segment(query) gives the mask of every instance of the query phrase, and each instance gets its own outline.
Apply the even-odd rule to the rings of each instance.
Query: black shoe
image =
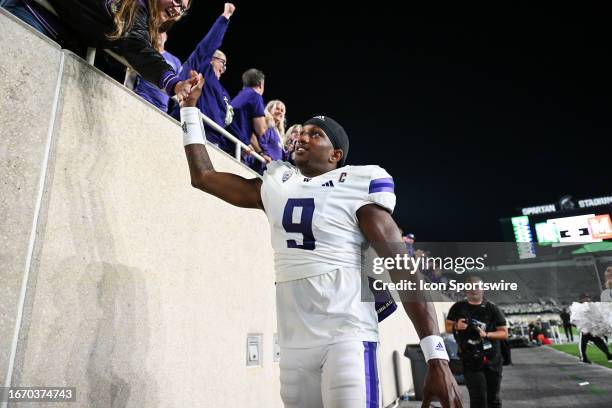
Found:
[[[581,359],[580,362],[587,364],[591,364],[593,363],[589,360],[585,359]]]

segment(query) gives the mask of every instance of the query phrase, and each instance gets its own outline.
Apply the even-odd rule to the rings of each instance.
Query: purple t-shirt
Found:
[[[159,109],[164,112],[168,112],[168,108],[169,96],[163,91],[159,89],[157,85],[151,83],[145,80],[140,76],[138,76],[135,83],[134,92],[136,93]],[[180,73],[181,67],[181,62],[177,57],[166,51],[160,53],[164,58],[174,69],[178,73]]]
[[[279,160],[283,160],[283,151],[281,139],[275,127],[269,127],[263,135],[259,139],[259,143],[262,149],[266,155],[270,156],[273,161]]]
[[[254,132],[253,123],[253,119],[265,116],[264,108],[264,102],[262,96],[256,92],[253,88],[245,87],[233,98],[231,104],[234,110],[234,116],[231,126],[230,124],[231,132],[244,143],[249,145],[251,136]]]

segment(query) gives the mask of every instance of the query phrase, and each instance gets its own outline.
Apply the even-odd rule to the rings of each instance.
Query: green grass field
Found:
[[[576,341],[577,337],[578,339],[579,333],[575,326],[572,326],[571,329],[573,336]],[[565,339],[565,333],[563,328],[561,326],[559,329],[560,336]]]
[[[607,359],[604,353],[591,343],[589,343],[587,350],[587,355],[589,360],[596,364],[612,369],[612,363],[607,362]],[[563,344],[559,345],[549,345],[556,349],[577,357],[579,356],[578,344]]]

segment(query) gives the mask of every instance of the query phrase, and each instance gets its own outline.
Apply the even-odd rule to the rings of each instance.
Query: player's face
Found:
[[[309,124],[303,127],[297,140],[297,143],[295,147],[295,154],[294,161],[298,167],[308,165],[324,166],[329,160],[334,151],[333,145],[323,130],[317,126]]]

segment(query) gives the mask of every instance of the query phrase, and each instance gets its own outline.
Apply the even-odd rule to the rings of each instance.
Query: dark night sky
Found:
[[[228,69],[221,81],[233,96],[241,89],[240,75],[253,66],[266,73],[265,101],[278,98],[286,102],[289,123],[300,122],[316,114],[326,114],[341,122],[351,137],[349,164],[380,164],[395,178],[398,201],[395,217],[399,225],[415,233],[419,241],[493,241],[502,239],[498,218],[517,214],[517,207],[555,202],[566,193],[579,199],[611,194],[610,157],[612,75],[610,43],[610,25],[603,10],[526,8],[444,10],[441,2],[437,9],[400,11],[389,2],[350,7],[319,2],[238,2],[222,47],[228,57]],[[167,49],[184,60],[223,9],[223,3],[196,0],[189,16],[171,31]]]

